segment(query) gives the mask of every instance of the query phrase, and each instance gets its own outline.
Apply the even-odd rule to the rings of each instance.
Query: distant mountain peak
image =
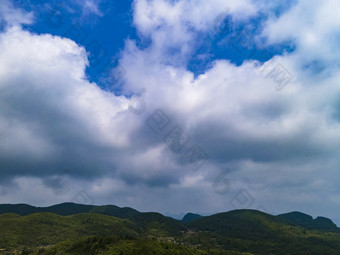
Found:
[[[193,221],[199,219],[204,217],[198,214],[192,213],[187,213],[183,218],[181,221],[185,223],[189,223]]]
[[[282,214],[275,216],[281,219],[290,224],[304,227],[310,229],[327,230],[325,231],[339,232],[338,228],[334,222],[328,218],[319,216],[317,218],[313,219],[313,217],[307,214],[300,212],[295,211],[290,213]]]

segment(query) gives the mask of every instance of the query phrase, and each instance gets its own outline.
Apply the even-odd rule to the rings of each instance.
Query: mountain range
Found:
[[[190,213],[186,214],[181,221],[154,212],[144,213],[128,207],[121,208],[113,205],[98,206],[69,203],[64,203],[47,207],[36,207],[24,204],[0,204],[0,254],[120,254],[222,254],[241,254],[245,255],[256,254],[273,254],[284,255],[295,254],[340,254],[340,230],[330,219],[323,217],[314,218],[301,212],[292,212],[275,216],[255,210],[237,210],[206,216]]]

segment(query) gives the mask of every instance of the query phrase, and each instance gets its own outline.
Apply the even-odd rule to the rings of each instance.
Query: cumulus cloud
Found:
[[[316,2],[309,6],[308,14],[300,15],[305,10],[306,2],[300,1],[277,18],[269,18],[263,25],[263,33],[258,35],[264,37],[268,43],[282,43],[291,40],[298,48],[293,52],[274,57],[263,64],[250,60],[245,62],[240,66],[236,66],[225,60],[215,61],[213,67],[195,79],[192,74],[181,65],[174,67],[173,61],[170,65],[154,44],[158,45],[158,34],[164,32],[167,43],[159,43],[163,49],[169,49],[168,43],[173,46],[171,34],[180,31],[173,23],[172,15],[177,16],[175,24],[185,31],[185,26],[181,21],[178,9],[180,4],[184,5],[189,2],[180,1],[175,3],[166,2],[156,5],[157,1],[136,1],[136,22],[142,33],[147,34],[152,31],[154,37],[153,45],[146,50],[139,50],[132,41],[127,45],[126,52],[121,62],[129,74],[126,88],[134,91],[145,87],[144,97],[151,108],[163,107],[179,122],[186,133],[206,150],[210,156],[210,161],[215,169],[228,165],[239,171],[239,176],[251,174],[253,181],[262,187],[259,197],[265,199],[268,193],[280,195],[281,190],[277,188],[280,182],[285,186],[285,191],[292,196],[299,190],[306,196],[317,197],[321,203],[322,197],[329,191],[327,185],[336,186],[331,176],[337,172],[334,167],[338,162],[336,149],[339,145],[339,124],[337,114],[339,88],[335,85],[340,73],[331,65],[323,65],[322,75],[315,69],[329,57],[335,60],[338,48],[331,40],[339,28],[327,19],[318,18],[327,10],[331,11],[337,5],[332,1]],[[278,82],[274,76],[276,68],[284,68],[292,77],[291,82],[279,92],[275,88]],[[306,43],[309,39],[301,30],[307,30],[311,33],[323,32],[324,37],[316,37],[326,43],[314,45],[312,49]],[[179,40],[174,39],[182,45],[195,45],[194,38],[189,32]],[[302,205],[293,204],[306,210],[314,199],[301,201]],[[189,21],[197,30],[206,28]],[[162,5],[166,3],[168,12],[164,13]],[[323,190],[318,194],[314,194],[315,188]],[[206,24],[213,19],[202,19]],[[315,26],[308,26],[311,19]],[[268,174],[276,178],[264,178]],[[261,166],[253,169],[252,164]],[[312,50],[311,54],[307,55],[307,51]],[[243,162],[254,162],[249,165]],[[185,17],[190,20],[190,14]],[[182,42],[183,38],[189,42]],[[257,14],[255,10],[251,15]]]
[[[1,201],[34,201],[33,194],[43,193],[50,194],[40,198],[42,204],[74,197],[52,191],[57,178],[66,178],[75,191],[85,189],[96,203],[113,203],[124,206],[131,206],[141,210],[157,210],[177,213],[189,210],[206,213],[234,209],[237,201],[232,197],[245,190],[255,202],[248,206],[256,209],[262,205],[269,211],[280,212],[294,209],[327,216],[337,216],[330,210],[335,210],[339,201],[336,175],[339,162],[337,153],[340,143],[340,132],[338,102],[339,88],[337,84],[340,73],[333,65],[323,64],[330,59],[336,60],[338,49],[333,40],[338,28],[335,18],[321,18],[325,12],[334,10],[338,5],[333,1],[313,1],[308,10],[309,15],[302,15],[306,2],[301,0],[279,16],[271,15],[263,24],[263,30],[257,37],[269,44],[293,41],[297,46],[295,51],[275,56],[263,64],[250,59],[237,66],[226,60],[215,60],[203,75],[196,77],[186,67],[190,55],[195,54],[195,41],[199,35],[212,33],[217,16],[226,9],[236,23],[269,11],[252,1],[216,1],[212,4],[200,1],[135,0],[134,5],[134,23],[141,37],[151,37],[150,46],[140,49],[133,40],[127,40],[119,64],[125,70],[123,96],[104,91],[86,79],[85,69],[88,64],[85,50],[69,39],[48,35],[35,35],[15,26],[0,34],[0,160],[2,178],[12,179],[11,186],[3,184],[0,191],[4,196]],[[201,168],[195,170],[183,157],[192,146],[198,146],[209,158]],[[292,77],[283,87],[276,74],[285,71]],[[221,179],[231,186],[223,192],[216,186]],[[171,144],[174,129],[180,133],[181,140]],[[20,199],[20,191],[30,189],[28,183],[36,187]],[[322,210],[315,203],[325,205]]]
[[[133,125],[124,127],[119,123],[131,121],[125,116],[120,116],[120,113],[126,111],[128,106],[126,98],[117,96],[101,90],[96,84],[86,81],[84,72],[87,61],[85,50],[70,40],[48,35],[33,35],[18,28],[14,28],[1,35],[0,40],[1,49],[0,60],[1,72],[0,76],[1,84],[1,102],[3,106],[1,112],[2,130],[6,131],[6,144],[2,144],[2,156],[18,165],[15,174],[26,174],[29,168],[34,169],[37,162],[42,164],[60,161],[60,165],[55,168],[48,164],[42,174],[48,174],[52,172],[59,171],[63,164],[67,165],[73,162],[83,168],[85,173],[87,168],[93,170],[96,164],[92,165],[90,157],[100,152],[94,148],[98,146],[104,150],[106,146],[114,148],[124,147],[129,141],[128,133],[133,129]],[[28,157],[33,165],[27,164],[28,162],[17,161],[16,157]]]
[[[198,32],[206,32],[215,28],[216,24],[222,20],[225,16],[230,15],[236,21],[243,21],[248,19],[256,14],[258,10],[256,6],[250,0],[234,1],[227,1],[215,0],[211,2],[197,1],[178,1],[156,0],[150,1],[143,0],[139,1],[134,1],[134,23],[141,37],[151,38],[152,42],[152,51],[149,51],[149,56],[155,60],[160,59],[170,64],[185,64],[185,58],[192,54],[195,49],[195,42],[198,38]]]

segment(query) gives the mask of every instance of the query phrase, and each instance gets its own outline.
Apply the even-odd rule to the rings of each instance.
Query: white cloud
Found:
[[[196,32],[206,32],[210,29],[216,28],[216,22],[220,22],[219,16],[231,15],[235,21],[246,20],[253,16],[257,13],[258,9],[250,0],[234,1],[226,1],[220,0],[208,1],[197,1],[197,0],[183,1],[153,0],[151,1],[143,0],[134,1],[134,23],[142,37],[150,37],[152,40],[152,46],[153,52],[150,52],[151,57],[155,57],[159,59],[160,55],[163,62],[172,63],[182,63],[188,55],[192,54],[195,49]]]
[[[32,13],[28,13],[23,10],[15,8],[10,0],[2,0],[0,3],[0,23],[5,22],[7,26],[11,26],[25,24],[31,24],[33,20],[33,15]]]
[[[329,61],[334,61],[338,63],[337,59],[340,53],[338,45],[340,29],[340,21],[336,16],[340,9],[340,4],[338,1],[330,0],[323,1],[319,0],[309,1],[301,0],[288,11],[278,18],[269,19],[267,22],[263,32],[263,36],[268,39],[268,43],[279,43],[285,41],[292,41],[297,45],[297,49],[304,57],[308,61],[315,59]]]
[[[88,146],[97,146],[117,148],[123,147],[129,144],[129,133],[135,129],[133,125],[122,127],[121,123],[133,123],[129,116],[120,114],[128,110],[128,100],[124,97],[117,97],[110,93],[101,90],[96,84],[88,82],[85,78],[84,70],[88,62],[84,49],[78,46],[72,40],[46,35],[34,35],[15,27],[0,35],[0,46],[1,50],[0,57],[0,78],[1,102],[3,106],[0,112],[2,130],[8,130],[5,134],[6,144],[1,144],[1,149],[8,156],[8,150],[25,155],[34,155],[43,161],[63,155],[70,150],[76,154]]]
[[[190,26],[198,30],[206,30],[210,28],[218,15],[225,12],[233,16],[235,20],[246,19],[255,15],[259,9],[250,0],[232,1],[215,0],[210,2],[204,1],[199,1],[195,0],[183,1],[154,0],[150,1],[144,0],[137,0],[135,3],[135,11],[134,20],[139,31],[146,35],[159,31],[164,30],[164,28],[171,28],[174,32],[178,32],[182,29],[190,28],[185,26]],[[183,38],[181,34],[177,34],[178,37]]]

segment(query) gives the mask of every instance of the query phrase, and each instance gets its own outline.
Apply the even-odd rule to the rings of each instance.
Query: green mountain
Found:
[[[323,230],[327,231],[340,233],[339,229],[330,219],[323,217],[318,217],[314,219],[309,215],[299,212],[293,212],[289,213],[283,214],[277,216],[278,218],[283,219],[286,223],[298,226],[304,227],[308,229],[312,229]]]
[[[184,219],[180,220],[184,223],[189,223],[193,221],[204,217],[198,214],[188,213],[182,218]]]
[[[73,254],[115,254],[119,255],[158,254],[243,255],[290,255],[303,254],[310,255],[325,254],[329,255],[340,254],[340,231],[331,220],[323,217],[314,218],[303,213],[295,212],[275,216],[253,210],[236,210],[205,217],[193,214],[188,214],[181,220],[176,220],[158,213],[142,213],[130,208],[121,208],[114,206],[93,206],[65,203],[45,208],[34,207],[27,205],[0,205],[1,212],[6,213],[0,214],[0,254],[30,254],[37,255],[52,254],[56,255]],[[6,210],[19,212],[23,215],[6,212]],[[44,210],[54,211],[52,213]]]
[[[123,218],[130,218],[139,214],[137,210],[127,207],[121,208],[117,206],[111,205],[98,206],[90,205],[85,205],[73,203],[63,203],[47,207],[36,207],[25,204],[4,204],[0,205],[0,214],[7,213],[15,213],[23,216],[28,215],[34,213],[47,212],[65,216],[72,215],[80,213],[96,213],[101,214]]]
[[[217,214],[194,221],[186,225],[195,233],[187,238],[187,243],[195,244],[204,249],[209,249],[216,248],[224,250],[232,247],[238,251],[249,252],[256,254],[275,254],[279,255],[294,254],[340,254],[340,234],[323,230],[306,228],[288,223],[279,217],[252,210],[237,210],[229,212]],[[298,222],[301,221],[306,218],[299,218]]]

